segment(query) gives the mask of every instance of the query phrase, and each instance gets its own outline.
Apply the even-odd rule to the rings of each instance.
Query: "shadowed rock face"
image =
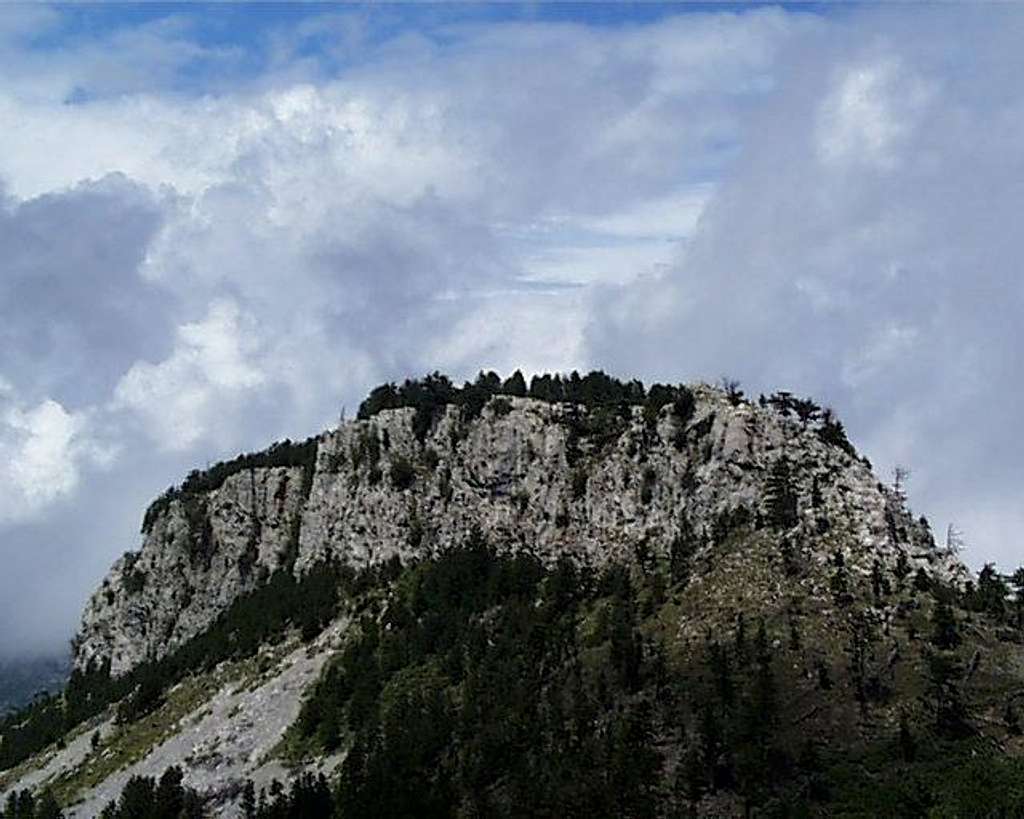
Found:
[[[121,674],[147,658],[158,657],[205,629],[233,600],[280,568],[300,573],[329,557],[360,566],[400,556],[404,561],[458,544],[476,526],[495,543],[530,550],[549,563],[563,555],[597,564],[612,558],[664,555],[683,528],[695,533],[699,550],[712,550],[738,516],[758,525],[767,514],[772,472],[784,457],[796,500],[796,518],[783,535],[798,546],[817,533],[815,550],[797,548],[798,559],[823,564],[841,551],[850,570],[868,575],[875,559],[890,570],[903,552],[913,570],[924,565],[933,576],[954,582],[966,572],[953,556],[936,550],[926,526],[914,521],[893,492],[879,484],[866,463],[821,439],[817,432],[771,410],[743,402],[734,405],[720,390],[698,385],[695,412],[684,423],[667,404],[653,420],[638,405],[622,415],[602,417],[581,407],[506,396],[491,401],[477,419],[463,421],[458,407],[448,406],[421,443],[413,433],[413,409],[387,410],[320,435],[311,484],[304,483],[302,467],[254,468],[237,472],[212,491],[176,499],[154,520],[140,551],[121,558],[88,603],[76,643],[75,667],[109,660],[112,673]],[[823,520],[833,534],[821,549]]]

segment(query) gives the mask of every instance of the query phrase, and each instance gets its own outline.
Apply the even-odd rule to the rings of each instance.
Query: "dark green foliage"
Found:
[[[208,512],[205,496],[194,494],[185,494],[181,499],[188,529],[188,536],[185,546],[190,563],[194,566],[201,566],[208,569],[216,548],[216,543],[213,538],[212,525]]]
[[[248,469],[280,467],[303,467],[303,494],[308,495],[315,464],[318,440],[315,436],[300,443],[294,443],[288,439],[278,442],[262,452],[242,454],[231,460],[218,463],[205,471],[193,470],[179,487],[170,487],[148,507],[143,518],[142,533],[148,533],[156,519],[167,511],[173,501],[202,495],[220,487],[228,477]]]
[[[337,614],[339,595],[352,593],[366,586],[371,570],[359,576],[352,569],[332,563],[320,564],[299,580],[284,571],[274,573],[266,584],[236,599],[207,630],[158,661],[141,664],[127,674],[112,679],[108,664],[73,671],[62,697],[44,696],[27,708],[0,720],[0,770],[10,768],[61,738],[71,728],[96,715],[115,702],[124,700],[117,711],[120,721],[130,721],[158,707],[166,690],[189,674],[209,669],[226,659],[251,656],[266,642],[279,639],[290,626],[307,638],[314,636]]]
[[[875,652],[880,641],[871,609],[846,609],[845,661],[832,666],[837,680],[830,679],[828,656],[802,666],[821,682],[817,700],[791,691],[799,638],[784,643],[785,621],[738,617],[734,634],[709,634],[703,653],[669,659],[665,634],[649,630],[658,617],[647,601],[672,596],[658,591],[658,557],[650,547],[638,548],[637,565],[609,564],[599,575],[564,558],[548,569],[528,554],[499,552],[475,532],[467,542],[430,560],[403,567],[397,560],[359,576],[326,566],[318,582],[303,587],[283,576],[271,580],[273,595],[253,599],[175,661],[150,667],[154,679],[179,679],[185,666],[206,669],[218,657],[247,651],[291,625],[323,622],[298,612],[303,600],[327,618],[341,592],[355,601],[387,598],[387,606],[366,608],[342,649],[306,700],[292,737],[302,748],[346,754],[334,783],[310,774],[261,794],[248,787],[240,793],[245,816],[341,819],[352,816],[435,817],[473,816],[644,817],[685,816],[703,795],[725,798],[727,815],[800,816],[923,816],[936,807],[967,811],[972,799],[992,815],[1019,816],[1021,766],[988,752],[982,774],[970,762],[976,752],[963,669],[952,651],[925,648],[926,664],[911,708],[922,708],[928,718],[876,719],[875,746],[809,745],[799,716],[853,702],[866,710],[886,701]],[[162,781],[135,779],[103,816],[199,816],[201,808],[171,771]],[[685,578],[698,540],[683,519],[668,558],[674,574]],[[75,700],[121,683],[94,669],[87,685],[78,677]],[[980,792],[965,770],[1002,793]],[[141,675],[131,675],[136,696],[148,685]],[[846,571],[840,555],[833,568]]]
[[[567,560],[547,571],[529,556],[500,554],[475,534],[466,545],[443,554],[438,560],[408,567],[399,579],[383,622],[363,620],[358,639],[351,641],[308,698],[296,727],[300,735],[328,749],[347,737],[351,747],[342,767],[333,806],[339,816],[452,816],[460,803],[477,816],[588,815],[654,816],[662,760],[652,745],[655,715],[646,699],[632,700],[649,678],[633,602],[635,595],[627,570],[613,566],[595,583]],[[588,671],[579,664],[576,622],[582,607],[597,605],[601,613],[592,641],[608,657],[607,663]]]
[[[138,684],[132,694],[121,702],[117,710],[117,724],[127,724],[153,711],[163,703],[164,682],[159,675],[159,671],[151,666],[147,666],[144,670],[140,669],[134,676],[138,679]]]
[[[299,776],[288,789],[272,787],[270,795],[262,791],[257,802],[252,792],[252,783],[247,783],[246,789],[243,793],[243,814],[246,819],[317,819],[321,817],[327,819],[333,815],[334,801],[330,786],[323,774],[317,775],[308,772]]]
[[[436,450],[430,447],[425,447],[422,453],[421,460],[423,465],[429,472],[433,472],[437,467],[440,462],[440,457]]]
[[[588,474],[585,469],[578,467],[572,472],[572,482],[571,486],[572,496],[574,500],[579,500],[585,497],[589,478]]]
[[[726,396],[732,406],[738,406],[744,399],[744,393],[740,386],[740,381],[727,377],[723,377],[720,381],[719,386],[726,394]]]
[[[850,589],[848,572],[845,565],[845,560],[841,552],[837,551],[833,557],[834,570],[830,578],[830,590],[837,605],[844,607],[853,604],[853,596]]]
[[[928,592],[932,586],[932,582],[927,570],[923,567],[919,567],[914,577],[913,588],[917,591]]]
[[[568,431],[566,443],[566,458],[571,467],[584,455],[580,444],[585,441],[594,449],[599,450],[618,440],[628,427],[630,415],[629,404],[608,404],[582,409],[576,405],[572,406],[563,419]]]
[[[400,388],[390,384],[381,385],[373,390],[368,398],[360,405],[357,416],[361,420],[367,420],[381,410],[403,407],[412,407],[415,411],[413,422],[413,430],[417,440],[422,443],[447,404],[462,404],[461,398],[466,391],[457,389],[447,376],[435,372],[420,379],[407,379]],[[486,388],[482,387],[476,390],[470,389],[468,397],[470,405],[478,404],[480,410],[486,401]]]
[[[872,562],[871,579],[872,594],[876,603],[880,602],[887,587],[887,582],[884,576],[880,560],[876,559]]]
[[[458,394],[462,422],[468,423],[479,417],[482,413],[484,408],[491,399],[492,393],[485,387],[479,384],[473,385],[467,384]]]
[[[763,406],[770,406],[785,418],[794,415],[801,423],[805,428],[810,423],[817,420],[822,415],[822,408],[810,399],[799,398],[787,391],[780,391],[773,394],[766,399],[762,396],[759,403]]]
[[[512,410],[512,404],[508,399],[497,397],[492,399],[489,405],[491,410],[496,417],[503,417],[509,414]]]
[[[752,525],[753,517],[749,509],[745,505],[741,504],[734,507],[721,510],[714,521],[711,537],[714,543],[722,543],[735,533],[746,529]]]
[[[949,603],[943,600],[938,600],[932,614],[932,633],[931,642],[939,648],[947,650],[955,648],[962,642],[953,610]]]
[[[517,369],[504,383],[502,386],[501,392],[507,395],[518,397],[525,397],[527,394],[527,386],[523,375],[521,371]]]
[[[176,766],[166,770],[158,782],[151,778],[135,776],[126,783],[119,798],[106,806],[100,815],[100,819],[200,819],[205,816],[202,800],[195,791],[182,785],[182,773]]]
[[[877,636],[874,625],[863,611],[852,611],[847,619],[847,642],[846,649],[848,664],[848,675],[855,699],[865,710],[869,701],[880,699],[884,696],[878,677],[874,672],[874,646],[877,641]]]
[[[350,458],[353,470],[358,471],[365,466],[369,473],[378,468],[381,455],[381,444],[376,427],[372,424],[360,430],[355,442],[351,447]]]
[[[911,568],[909,562],[906,552],[900,549],[897,557],[897,561],[894,570],[894,574],[896,578],[896,592],[902,592],[904,582],[911,572]]]
[[[135,565],[139,556],[137,552],[126,552],[123,558],[124,563],[123,574],[123,586],[127,594],[133,596],[138,594],[145,588],[146,574],[140,570],[137,570]]]
[[[928,656],[929,685],[928,690],[935,721],[935,728],[942,735],[953,738],[960,738],[971,735],[972,731],[968,723],[967,710],[960,690],[959,683],[963,675],[963,669],[951,653],[939,651]]]
[[[1013,607],[1014,611],[1015,623],[1018,630],[1024,630],[1024,567],[1018,567],[1011,577],[1011,582],[1013,587],[1014,593]]]
[[[771,525],[780,529],[790,529],[798,523],[798,502],[791,470],[788,460],[782,456],[773,466],[766,485],[766,511],[768,520]]]
[[[35,799],[31,792],[27,790],[18,792],[12,791],[8,795],[4,808],[0,813],[1,819],[35,819]]]
[[[456,388],[447,377],[436,372],[422,379],[408,380],[401,385],[385,384],[374,389],[360,407],[357,418],[367,420],[381,410],[408,407],[416,409],[413,426],[417,438],[422,442],[448,404],[459,407],[462,420],[467,422],[479,417],[489,401],[495,415],[502,416],[511,410],[511,403],[497,395],[524,396],[556,403],[571,403],[587,408],[589,412],[579,413],[569,422],[576,437],[610,440],[621,434],[629,417],[629,406],[643,405],[648,425],[653,425],[661,408],[670,403],[679,422],[683,427],[691,418],[694,408],[694,397],[686,386],[653,385],[648,392],[640,381],[622,382],[598,370],[582,376],[575,371],[568,375],[554,374],[537,375],[532,378],[528,390],[521,372],[517,371],[504,382],[494,373],[480,373],[475,382]]]
[[[689,579],[692,567],[692,560],[700,545],[687,517],[683,515],[680,519],[679,529],[670,543],[669,556],[669,564],[670,578],[673,584],[683,584]]]
[[[988,615],[998,621],[1003,621],[1007,614],[1007,598],[1009,594],[1009,589],[1006,582],[995,569],[994,564],[988,563],[979,572],[977,582],[965,597],[963,601],[964,606],[968,609]]]
[[[716,419],[715,413],[711,413],[695,423],[691,430],[691,434],[694,440],[698,440],[704,437],[710,433]]]
[[[900,716],[898,744],[899,754],[903,762],[913,762],[917,751],[917,743],[910,726],[909,719],[904,711]]]
[[[641,487],[641,502],[645,505],[650,504],[653,498],[653,495],[657,480],[657,474],[653,468],[647,466],[643,473]]]
[[[831,409],[826,408],[822,413],[821,420],[817,433],[822,441],[829,445],[834,446],[842,450],[852,457],[857,457],[856,450],[848,439],[842,422],[838,420]]]
[[[688,388],[683,385],[678,385],[675,398],[673,402],[673,412],[677,421],[681,427],[685,427],[691,419],[695,410],[695,399],[692,392]]]
[[[392,457],[390,468],[390,476],[392,484],[397,490],[401,491],[411,488],[415,481],[416,475],[413,465],[405,458],[401,456]]]
[[[124,578],[124,587],[127,594],[132,595],[136,595],[140,593],[144,590],[147,576],[145,572],[132,568],[125,573]]]
[[[797,560],[797,556],[793,541],[788,537],[782,537],[779,543],[779,552],[782,559],[783,568],[784,572],[787,577],[795,577],[800,574],[801,566]]]

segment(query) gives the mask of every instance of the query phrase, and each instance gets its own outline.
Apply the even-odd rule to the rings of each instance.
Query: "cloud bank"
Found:
[[[739,376],[750,389],[793,388],[832,402],[880,468],[900,461],[914,467],[910,499],[937,524],[954,518],[974,545],[969,557],[1014,564],[1020,451],[1012,421],[1024,383],[1016,357],[1023,292],[1016,270],[1024,105],[1015,88],[1022,14],[1008,8],[968,16],[949,9],[911,15],[869,9],[833,17],[779,10],[662,16],[644,23],[440,21],[406,26],[393,13],[299,14],[253,33],[245,43],[211,40],[196,14],[115,21],[105,28],[73,27],[73,12],[39,8],[0,15],[0,57],[12,68],[0,87],[0,115],[18,126],[0,131],[0,246],[4,251],[0,295],[0,654],[54,647],[69,636],[82,601],[116,555],[138,544],[137,525],[146,500],[191,468],[286,436],[303,437],[334,421],[376,382],[440,368],[465,378],[481,367],[534,370],[594,367],[670,380]]]

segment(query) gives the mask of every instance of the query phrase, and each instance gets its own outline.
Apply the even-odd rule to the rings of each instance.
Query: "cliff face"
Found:
[[[404,561],[457,544],[476,526],[495,543],[526,549],[551,562],[563,555],[593,563],[613,558],[666,554],[672,542],[685,535],[698,551],[712,549],[738,520],[758,526],[778,503],[780,488],[791,493],[796,505],[783,535],[796,559],[826,563],[841,552],[850,571],[868,575],[875,560],[891,572],[903,555],[911,572],[922,566],[932,575],[953,582],[965,572],[955,558],[936,549],[926,526],[913,520],[893,492],[879,484],[867,464],[810,428],[769,408],[731,400],[719,390],[696,386],[694,413],[681,419],[668,404],[653,416],[638,405],[622,416],[601,415],[581,407],[510,397],[493,398],[475,420],[463,421],[458,407],[447,406],[420,443],[414,432],[414,409],[385,410],[368,420],[353,421],[320,436],[308,495],[301,467],[248,468],[229,476],[218,489],[172,500],[154,519],[140,551],[120,559],[87,605],[76,647],[75,666],[108,660],[115,675],[148,658],[160,656],[201,631],[239,595],[280,567],[300,574],[329,556],[359,566],[400,556]],[[813,537],[818,547],[804,550]]]
[[[112,674],[119,675],[147,658],[159,657],[205,629],[236,597],[265,580],[269,572],[281,565],[295,539],[303,499],[301,467],[251,469],[228,477],[222,486],[201,496],[175,500],[153,522],[138,553],[128,553],[118,560],[86,606],[75,646],[74,664],[80,669],[109,660]]]

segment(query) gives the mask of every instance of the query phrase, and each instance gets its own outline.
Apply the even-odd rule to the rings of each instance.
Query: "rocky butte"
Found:
[[[505,382],[490,373],[459,389],[440,375],[375,389],[355,419],[297,445],[288,441],[195,474],[157,499],[144,516],[142,548],[119,559],[87,604],[74,645],[74,674],[66,691],[0,723],[0,787],[12,818],[24,793],[62,805],[66,816],[147,816],[161,787],[181,801],[180,815],[269,816],[527,816],[960,815],[958,806],[1021,807],[1019,754],[1018,695],[1024,691],[1021,608],[991,567],[975,579],[856,452],[833,413],[785,392],[751,401],[733,386],[652,386],[592,375],[525,379],[517,373]]]

